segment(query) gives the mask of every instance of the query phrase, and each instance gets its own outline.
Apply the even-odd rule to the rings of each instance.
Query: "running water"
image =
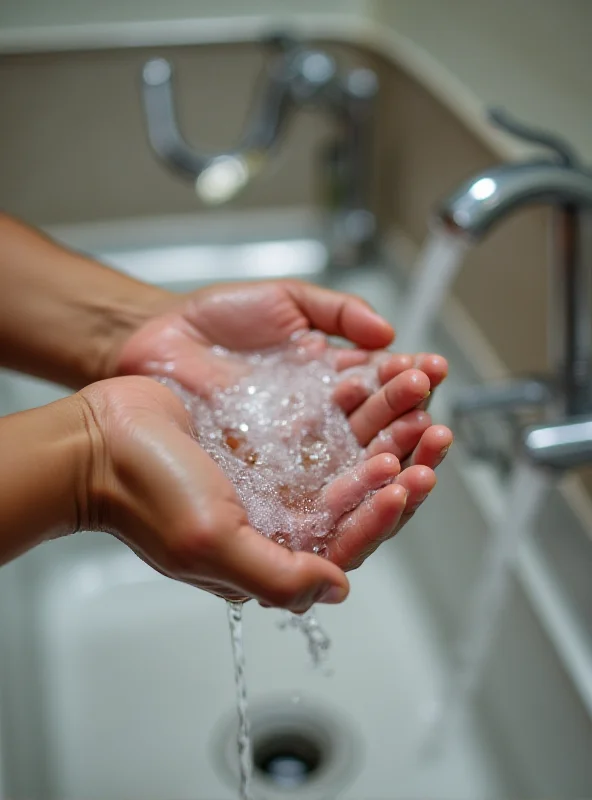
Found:
[[[398,326],[397,348],[402,352],[416,352],[426,349],[427,341],[450,288],[457,274],[468,246],[462,238],[446,232],[439,231],[430,235],[425,243],[413,269],[409,287],[404,298],[404,310],[403,317]]]
[[[242,625],[243,607],[241,603],[227,602],[227,608],[232,647],[237,700],[238,726],[237,744],[238,748],[240,783],[239,794],[240,800],[253,800],[251,789],[253,766],[251,747],[250,727],[248,713],[244,650],[242,632]]]
[[[527,464],[518,464],[508,491],[506,508],[496,528],[491,532],[474,592],[468,603],[469,614],[465,628],[431,719],[425,749],[433,753],[448,739],[447,734],[456,727],[479,685],[510,587],[510,581],[517,559],[521,543],[531,534],[541,504],[552,485],[553,476],[545,471]]]
[[[323,498],[323,490],[332,480],[350,470],[364,458],[364,451],[355,438],[345,414],[333,403],[333,392],[347,372],[336,372],[324,336],[309,334],[293,341],[284,347],[259,353],[234,353],[215,347],[220,376],[226,378],[224,387],[210,387],[206,396],[192,395],[171,379],[160,379],[181,397],[193,421],[196,440],[221,468],[235,487],[253,528],[291,550],[310,550],[321,557],[327,553],[327,541],[343,509],[331,512]],[[229,602],[227,606],[233,653],[238,715],[238,746],[241,800],[252,800],[251,789],[253,766],[248,715],[242,630],[242,604]],[[289,614],[283,626],[297,627],[306,638],[313,665],[322,666],[331,642],[310,610],[302,616]],[[374,392],[378,387],[377,367],[376,362],[347,370]]]
[[[325,664],[331,643],[329,636],[319,623],[313,608],[301,615],[292,614],[291,612],[284,612],[283,618],[278,624],[281,630],[290,627],[298,629],[305,637],[309,654],[314,668],[320,668]],[[325,673],[328,674],[328,672],[325,667]]]

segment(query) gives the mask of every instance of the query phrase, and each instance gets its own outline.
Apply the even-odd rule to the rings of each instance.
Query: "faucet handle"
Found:
[[[501,475],[507,476],[511,470],[514,458],[514,445],[517,431],[523,427],[525,422],[534,422],[539,420],[552,400],[554,389],[543,379],[533,378],[517,379],[497,384],[471,386],[464,389],[453,404],[451,411],[451,423],[459,440],[463,441],[469,455],[479,460],[492,463]]]
[[[592,463],[592,417],[588,416],[575,417],[541,425],[530,426],[523,431],[522,438],[522,444],[524,452],[535,465],[559,469],[568,469]]]
[[[509,133],[525,141],[544,146],[557,155],[561,164],[568,167],[581,167],[581,160],[572,146],[560,136],[545,130],[531,127],[517,120],[504,109],[496,107],[490,107],[487,113],[488,120],[496,127]]]

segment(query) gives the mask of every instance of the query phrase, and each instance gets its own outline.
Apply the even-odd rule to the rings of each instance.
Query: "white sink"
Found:
[[[8,796],[66,800],[234,800],[237,796],[232,759],[233,676],[225,607],[219,599],[159,576],[119,543],[104,534],[87,534],[44,545],[0,572],[0,652],[0,703]],[[577,797],[580,787],[592,786],[589,762],[568,738],[582,723],[575,710],[556,717],[558,729],[552,748],[547,731],[537,728],[532,696],[524,702],[510,678],[506,683],[519,719],[507,732],[486,711],[508,701],[495,678],[507,668],[503,661],[486,680],[494,703],[479,702],[473,715],[432,762],[420,759],[416,745],[446,657],[450,630],[443,611],[462,603],[476,567],[485,523],[461,475],[461,454],[452,453],[434,496],[403,533],[351,576],[352,594],[343,607],[321,607],[317,612],[333,643],[330,653],[331,678],[311,669],[301,633],[277,628],[281,615],[249,603],[245,611],[245,638],[249,692],[255,715],[285,708],[286,720],[327,715],[329,730],[334,723],[334,746],[344,762],[331,784],[323,784],[322,773],[299,791],[260,788],[258,799],[292,797],[308,800],[484,799],[539,796],[538,774],[569,774],[563,797]],[[151,250],[90,237],[90,249],[104,255],[118,268],[144,275],[142,263],[152,264],[152,279],[181,289],[213,280],[211,265],[216,267],[216,279],[229,279],[244,254],[270,274],[261,250],[251,238],[246,251],[235,240],[232,252],[211,241],[174,240],[179,249],[168,262],[165,280]],[[387,266],[328,277],[322,270],[322,248],[318,240],[290,233],[272,240],[285,243],[282,272],[325,281],[365,296],[385,316],[396,321],[397,287]],[[554,654],[519,596],[512,601],[513,627],[506,653],[512,654],[529,642],[515,673],[516,685],[532,685],[531,674],[538,674],[537,697],[543,705],[550,696],[567,709],[568,681],[553,667]],[[46,383],[6,373],[0,376],[0,410],[4,413],[56,399],[63,391]],[[151,247],[168,248],[168,243],[152,241]],[[85,236],[70,237],[80,247]]]
[[[161,577],[116,543],[106,552],[73,559],[73,552],[49,572],[39,592],[43,691],[46,701],[46,735],[52,767],[52,796],[63,798],[142,800],[210,798],[214,800],[235,800],[231,768],[223,765],[225,720],[235,707],[232,662],[224,603],[216,598]],[[360,750],[344,777],[342,800],[452,797],[457,798],[504,797],[510,794],[476,728],[464,731],[439,761],[423,764],[414,759],[414,749],[441,660],[419,586],[413,581],[401,552],[404,540],[388,546],[352,577],[352,595],[342,608],[320,608],[317,614],[333,640],[329,659],[335,673],[328,677],[311,667],[300,631],[277,629],[280,612],[247,606],[244,621],[249,693],[254,705],[280,702],[295,697],[315,711],[337,712]],[[234,750],[233,731],[227,735]]]

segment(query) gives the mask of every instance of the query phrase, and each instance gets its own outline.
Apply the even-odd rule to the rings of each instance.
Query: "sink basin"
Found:
[[[67,800],[191,800],[233,800],[237,797],[234,746],[234,686],[225,605],[217,598],[164,578],[147,567],[120,543],[103,534],[89,533],[46,544],[0,571],[0,650],[7,655],[0,666],[0,721],[10,736],[2,735],[7,791],[12,796]],[[482,701],[439,754],[428,760],[417,750],[425,719],[447,659],[448,632],[440,614],[439,592],[447,585],[467,586],[478,562],[484,521],[462,477],[461,456],[452,452],[433,498],[399,537],[352,575],[352,595],[342,607],[320,607],[317,616],[332,640],[329,676],[311,667],[300,631],[278,629],[281,613],[247,604],[244,626],[248,681],[257,743],[268,725],[271,742],[289,734],[293,751],[278,754],[310,774],[297,788],[302,800],[428,798],[500,798],[529,795],[529,779],[548,743],[533,741],[529,755],[508,737],[501,738]],[[327,269],[324,245],[313,232],[288,226],[264,236],[251,222],[243,229],[231,225],[233,237],[192,224],[161,220],[123,228],[109,225],[53,231],[58,236],[133,275],[182,291],[219,280],[293,276],[319,281],[363,296],[391,321],[396,321],[398,294],[393,269],[386,263],[337,274]],[[0,375],[0,412],[5,413],[51,401],[64,393],[60,387],[6,372]],[[532,619],[516,612],[514,638],[534,649],[539,675],[546,675],[547,646]],[[259,772],[256,782],[258,800],[294,797],[294,789]],[[585,769],[574,755],[573,786],[586,784]],[[531,662],[523,661],[518,675],[528,682]],[[546,697],[551,683],[541,679],[540,698]],[[433,408],[444,410],[441,391]],[[524,731],[516,728],[516,740],[524,741]]]

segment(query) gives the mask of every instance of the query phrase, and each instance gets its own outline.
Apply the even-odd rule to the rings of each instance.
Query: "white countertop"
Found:
[[[276,26],[293,26],[305,35],[342,38],[367,44],[403,65],[504,158],[518,157],[532,150],[491,130],[484,118],[484,109],[491,104],[504,106],[523,120],[562,133],[592,164],[592,114],[589,107],[592,94],[592,48],[588,45],[592,30],[592,0],[375,0],[299,0],[297,5],[287,0],[183,0],[171,0],[166,6],[167,19],[162,19],[164,5],[158,0],[104,0],[100,3],[65,0],[5,0],[0,5],[0,52],[11,52],[111,46],[240,40],[258,36]]]

